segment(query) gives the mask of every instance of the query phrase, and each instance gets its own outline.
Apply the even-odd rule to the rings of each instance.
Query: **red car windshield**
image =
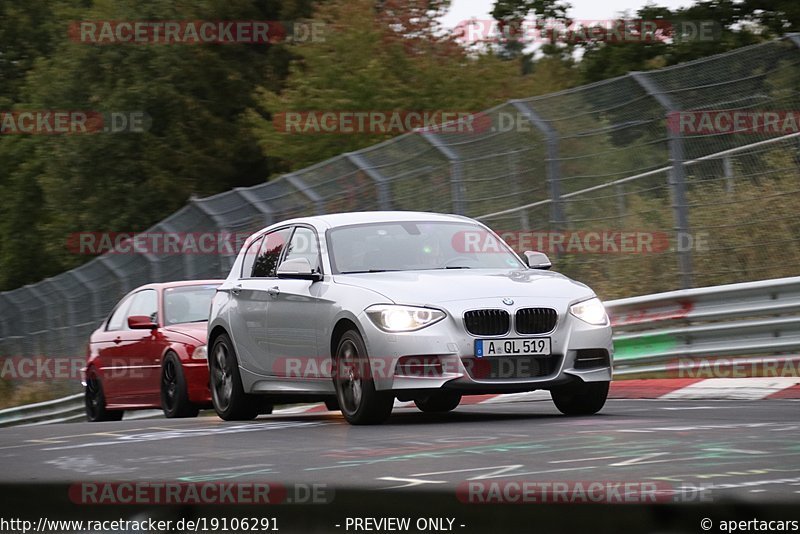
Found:
[[[198,285],[169,288],[164,290],[164,324],[169,325],[207,321],[209,317],[211,302],[216,290],[217,286],[213,285]]]

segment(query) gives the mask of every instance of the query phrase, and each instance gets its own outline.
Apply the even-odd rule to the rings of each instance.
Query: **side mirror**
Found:
[[[322,280],[322,274],[318,272],[313,271],[309,261],[305,258],[297,258],[285,261],[278,266],[277,275],[278,279],[294,279],[309,280],[313,282]]]
[[[154,329],[158,328],[157,322],[156,324],[149,316],[139,315],[129,316],[127,320],[128,327],[131,329]]]
[[[535,251],[525,251],[524,256],[529,268],[534,269],[548,270],[553,266],[547,255],[541,252]]]

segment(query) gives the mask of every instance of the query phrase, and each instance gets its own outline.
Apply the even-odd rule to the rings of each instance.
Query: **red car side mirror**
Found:
[[[149,316],[140,315],[142,316],[129,316],[127,320],[128,327],[131,329],[154,329],[158,327]]]

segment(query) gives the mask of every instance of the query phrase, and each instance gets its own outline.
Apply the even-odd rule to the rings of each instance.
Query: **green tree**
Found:
[[[32,46],[22,42],[20,56],[42,49],[40,55],[21,72],[14,71],[15,79],[21,79],[19,90],[9,96],[16,109],[59,109],[145,113],[151,120],[145,133],[30,136],[13,143],[3,142],[0,158],[6,173],[2,181],[4,201],[0,234],[0,287],[11,288],[80,264],[88,258],[72,255],[65,247],[69,233],[80,231],[141,231],[182,206],[191,195],[204,196],[235,187],[262,182],[273,170],[274,161],[258,147],[240,116],[251,103],[256,85],[279,91],[292,56],[289,45],[93,44],[73,42],[67,34],[70,20],[284,20],[310,16],[312,4],[310,0],[287,0],[283,2],[206,0],[189,5],[160,0],[143,5],[133,0],[99,0],[86,7],[77,0],[63,8],[56,21],[36,20],[30,25],[50,28],[54,44]],[[47,259],[44,263],[34,250],[45,252]],[[28,241],[30,250],[12,244]]]
[[[282,131],[276,119],[277,114],[286,112],[325,111],[457,110],[478,111],[503,101],[566,87],[574,80],[567,71],[556,65],[543,65],[539,76],[522,76],[514,65],[491,53],[472,54],[459,45],[455,37],[442,31],[437,20],[447,4],[422,2],[383,1],[376,9],[372,0],[335,0],[320,6],[315,18],[326,22],[325,41],[305,43],[296,47],[298,58],[292,65],[285,89],[279,93],[264,87],[259,91],[258,104],[250,113],[251,123],[264,153],[283,158],[286,170],[298,169],[345,152],[359,149],[387,139],[395,134],[293,134]]]

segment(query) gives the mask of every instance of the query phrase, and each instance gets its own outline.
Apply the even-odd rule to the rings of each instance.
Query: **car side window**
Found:
[[[305,227],[297,227],[286,250],[284,261],[300,258],[306,258],[314,272],[320,272],[321,268],[317,235],[313,230]]]
[[[127,311],[135,295],[131,295],[122,301],[118,305],[112,314],[107,324],[106,330],[109,331],[119,330],[123,328],[127,317]]]
[[[248,278],[252,275],[254,264],[264,237],[260,237],[249,245],[244,256],[240,278]]]
[[[157,322],[158,309],[157,296],[157,291],[150,289],[143,290],[135,294],[129,310],[127,316],[148,316],[153,322]]]
[[[254,263],[252,277],[276,277],[277,265],[284,247],[286,244],[291,234],[291,228],[285,228],[266,234]]]

